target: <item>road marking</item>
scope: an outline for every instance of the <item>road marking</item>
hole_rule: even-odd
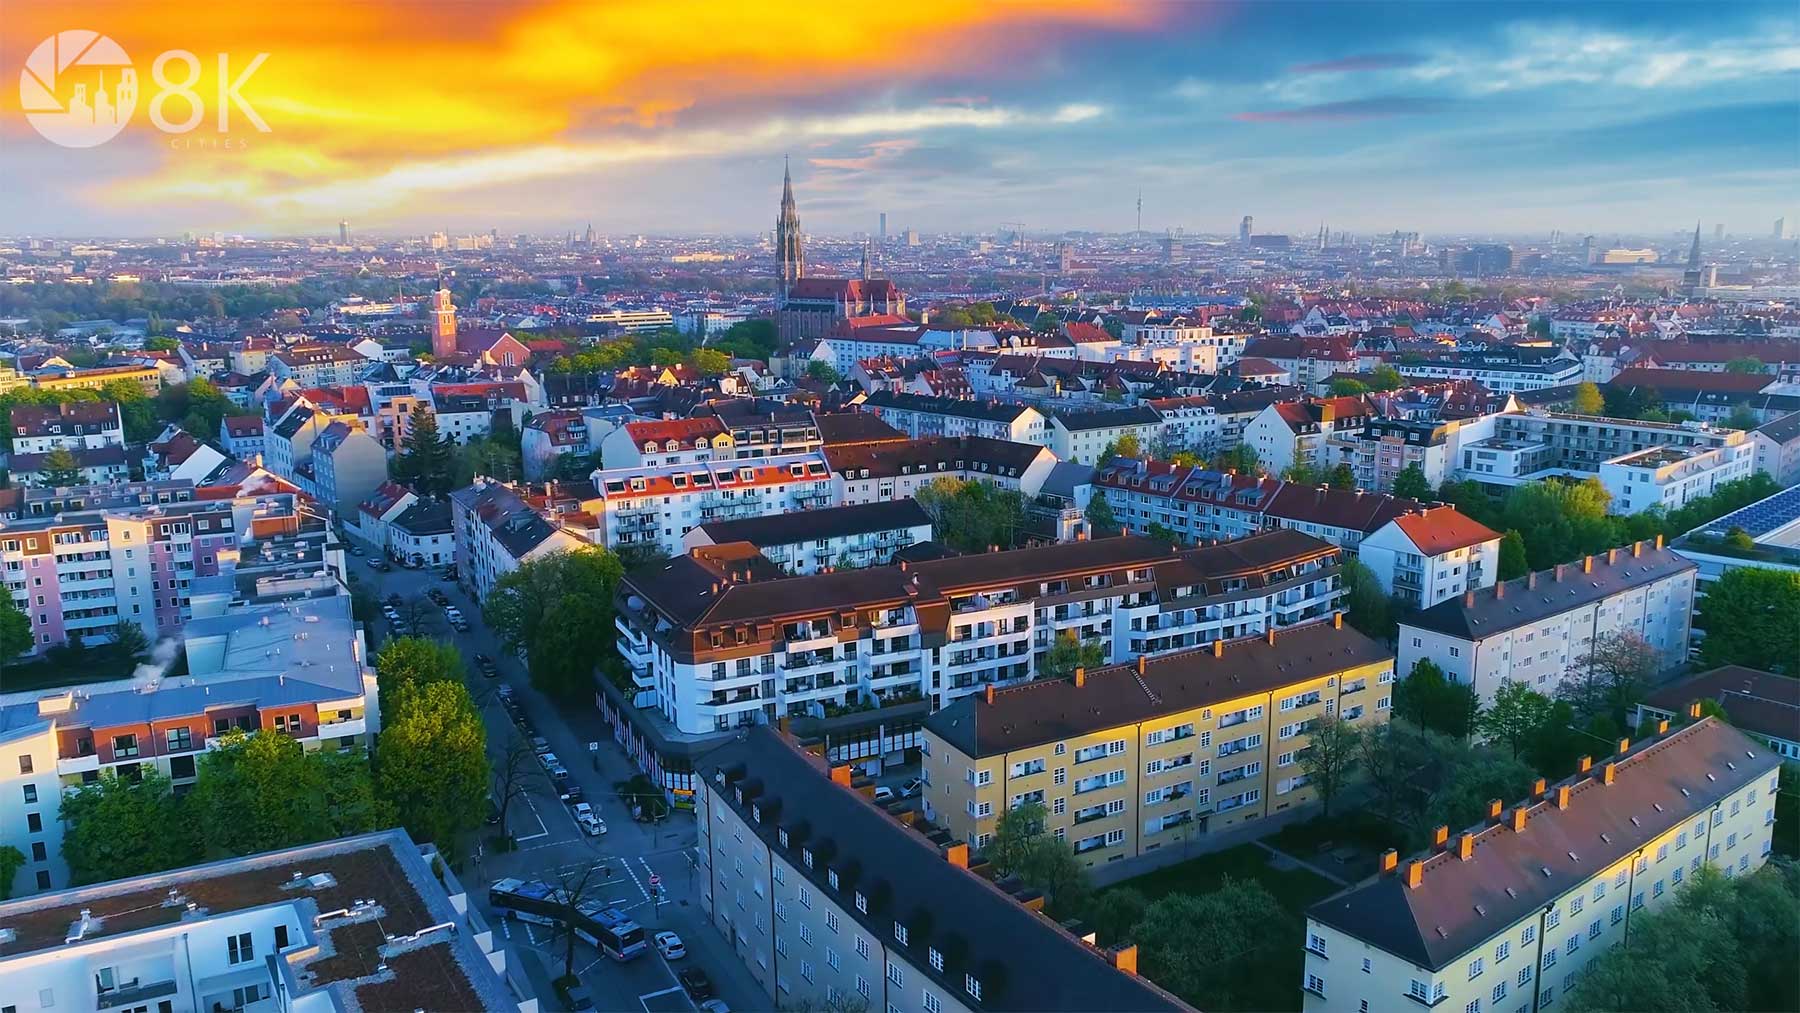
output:
[[[629,859],[620,864],[624,870],[646,900],[650,899],[650,893],[639,880],[632,868]]]
[[[630,898],[622,898],[609,901],[607,906],[617,907],[631,902]]]
[[[510,941],[512,937],[510,930],[510,919],[502,918],[501,917],[500,922],[504,936]]]
[[[551,835],[548,828],[532,802],[529,793],[521,793],[518,798],[525,802],[533,817],[540,824],[540,832],[535,834],[514,838],[515,842],[521,842],[535,840]]]

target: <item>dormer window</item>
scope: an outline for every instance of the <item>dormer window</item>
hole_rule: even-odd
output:
[[[803,864],[809,869],[814,866],[814,856],[812,851],[809,847],[808,849],[803,849]]]
[[[896,940],[900,943],[904,945],[908,943],[908,930],[906,926],[899,922],[894,923],[894,935]]]
[[[836,870],[830,870],[828,873],[828,884],[834,889],[839,888],[839,876]]]
[[[866,914],[868,911],[867,897],[860,892],[855,892],[854,899],[855,906],[859,912]]]
[[[965,989],[968,995],[977,1000],[981,999],[981,985],[979,980],[971,974],[965,974]]]
[[[752,815],[754,822],[761,824],[761,810],[759,805],[752,805]]]
[[[944,958],[942,952],[934,947],[930,947],[928,951],[929,962],[934,970],[942,972],[944,968]]]
[[[789,846],[789,835],[787,830],[783,829],[778,832],[779,843],[785,848]]]

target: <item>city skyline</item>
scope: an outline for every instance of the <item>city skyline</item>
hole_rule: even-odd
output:
[[[823,8],[744,12],[698,5],[590,9],[554,2],[436,16],[422,4],[364,4],[316,19],[330,31],[296,31],[285,9],[252,5],[193,26],[129,8],[105,9],[86,26],[117,39],[144,73],[157,52],[176,47],[200,54],[206,118],[190,135],[163,135],[147,123],[148,79],[132,125],[100,148],[61,149],[31,131],[13,89],[1,89],[0,162],[16,185],[0,196],[0,216],[15,233],[145,235],[199,230],[261,235],[330,234],[345,217],[365,236],[450,230],[555,233],[592,221],[601,233],[765,233],[786,155],[807,231],[821,235],[872,232],[885,211],[890,232],[984,232],[1013,221],[1033,232],[1132,230],[1141,188],[1144,230],[1228,234],[1241,214],[1255,214],[1259,230],[1309,235],[1322,223],[1355,232],[1674,234],[1699,217],[1738,236],[1765,237],[1800,185],[1793,143],[1800,36],[1790,12],[1774,6],[1680,7],[1231,4],[1183,6],[1063,4],[969,9],[928,5],[897,14]],[[270,53],[242,92],[271,128],[255,132],[239,113],[228,135],[213,131],[216,52],[240,71],[259,52]],[[57,8],[24,6],[0,47],[9,68],[67,20]]]

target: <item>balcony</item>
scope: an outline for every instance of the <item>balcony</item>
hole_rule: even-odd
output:
[[[142,1005],[154,1000],[177,994],[179,984],[173,979],[142,984],[135,981],[127,983],[122,987],[98,990],[95,1002],[96,1008],[101,1010]]]
[[[59,757],[57,764],[57,774],[62,775],[78,775],[85,772],[98,770],[100,765],[99,756],[94,752],[89,752],[85,754],[73,757]]]
[[[366,717],[357,717],[348,719],[320,723],[317,727],[317,738],[339,738],[364,735],[367,731],[367,722]]]

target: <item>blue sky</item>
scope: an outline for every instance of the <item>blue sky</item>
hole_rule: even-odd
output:
[[[883,41],[877,18],[862,73],[811,50],[776,72],[735,76],[725,61],[656,78],[681,84],[646,97],[641,81],[629,82],[637,116],[613,115],[623,100],[559,94],[556,121],[539,134],[433,150],[311,157],[300,104],[272,97],[274,132],[250,159],[170,153],[147,131],[83,153],[54,149],[10,123],[0,129],[0,169],[13,184],[0,193],[0,230],[136,233],[199,228],[254,232],[329,232],[341,216],[368,230],[559,230],[753,232],[772,226],[783,155],[791,156],[804,226],[823,233],[871,230],[884,209],[892,229],[986,231],[1015,220],[1035,230],[1130,228],[1141,188],[1145,228],[1221,234],[1252,213],[1260,231],[1374,231],[1667,234],[1702,221],[1765,236],[1773,217],[1800,213],[1800,6],[1776,4],[1203,3],[1126,7],[1087,17],[1033,17],[1029,5],[1006,6],[996,19]],[[17,64],[29,39],[0,39],[0,57]],[[341,102],[385,102],[380,81]],[[273,44],[271,61],[302,58]]]

